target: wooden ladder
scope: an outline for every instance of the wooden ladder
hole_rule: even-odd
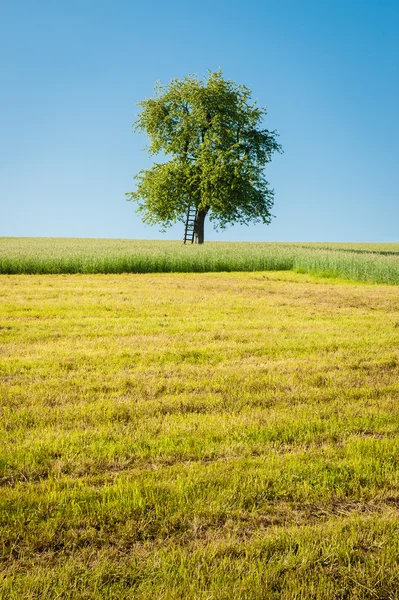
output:
[[[195,229],[198,213],[196,207],[189,206],[188,209],[186,218],[184,238],[183,239],[183,243],[186,244],[187,242],[194,243],[195,235]]]

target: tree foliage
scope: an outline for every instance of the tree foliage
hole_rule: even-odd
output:
[[[271,159],[273,152],[282,150],[276,139],[276,132],[262,128],[262,122],[267,110],[258,107],[251,99],[250,89],[229,80],[224,80],[221,70],[208,73],[206,80],[199,80],[195,75],[173,80],[167,85],[157,84],[154,97],[138,103],[141,108],[135,126],[136,132],[145,132],[149,139],[148,152],[153,156],[162,153],[165,160],[154,164],[150,169],[140,171],[136,176],[137,184],[136,190],[127,194],[127,199],[136,201],[144,222],[151,224],[160,224],[164,229],[179,220],[184,220],[189,205],[196,207],[203,226],[206,214],[222,230],[229,224],[270,223],[274,194],[264,176],[264,167]]]

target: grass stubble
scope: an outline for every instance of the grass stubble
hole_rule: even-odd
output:
[[[0,333],[1,461],[0,466],[1,562],[0,597],[10,599],[264,599],[391,599],[399,597],[398,455],[399,341],[399,295],[395,286],[353,284],[287,272],[193,274],[0,276]]]

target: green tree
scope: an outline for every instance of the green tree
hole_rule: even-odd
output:
[[[272,152],[282,150],[276,139],[276,132],[261,128],[266,111],[252,102],[250,89],[223,78],[221,70],[209,73],[206,79],[200,81],[195,75],[173,80],[167,85],[156,84],[154,97],[138,103],[141,108],[135,126],[136,132],[145,132],[149,139],[148,152],[152,156],[162,153],[165,162],[157,162],[149,169],[140,171],[136,176],[137,190],[126,194],[128,199],[138,203],[138,210],[147,224],[161,224],[163,230],[177,221],[185,221],[189,207],[196,210],[195,241],[202,244],[204,240],[204,224],[206,216],[223,230],[228,224],[270,223],[274,194],[264,176],[264,167],[271,159]]]

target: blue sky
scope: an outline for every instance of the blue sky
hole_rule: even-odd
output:
[[[224,76],[250,88],[261,106],[267,106],[266,128],[278,130],[285,154],[276,156],[267,169],[267,177],[275,191],[274,220],[270,226],[231,227],[220,235],[208,223],[206,239],[272,241],[399,241],[398,163],[399,151],[399,2],[395,1],[326,0],[204,1],[193,4],[187,1],[67,0],[51,1],[3,0],[0,10],[0,184],[0,236],[53,236],[182,239],[183,232],[180,224],[161,234],[158,229],[144,226],[123,193],[134,189],[133,175],[151,163],[143,150],[147,140],[131,132],[139,101],[152,95],[156,79],[166,83],[173,78],[222,68]]]

